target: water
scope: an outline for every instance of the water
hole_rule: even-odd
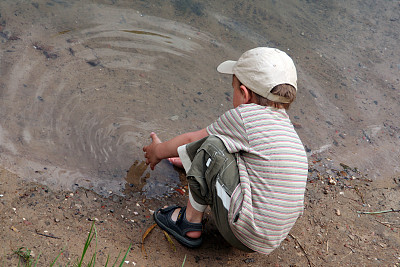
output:
[[[163,162],[152,172],[142,167],[143,157],[142,147],[149,143],[149,133],[154,130],[163,141],[183,132],[197,130],[205,127],[231,106],[231,78],[217,73],[214,68],[223,60],[236,58],[244,51],[257,46],[277,47],[292,56],[298,69],[299,83],[298,97],[289,114],[306,147],[311,160],[321,158],[356,167],[375,179],[385,178],[399,175],[400,111],[400,49],[398,42],[400,31],[400,4],[395,1],[302,1],[298,0],[278,1],[206,1],[182,0],[160,1],[64,1],[60,0],[20,1],[3,0],[0,4],[0,165],[28,180],[41,182],[58,188],[69,189],[80,185],[103,194],[124,194],[129,187],[150,197],[165,195],[180,183],[178,173],[167,161]]]

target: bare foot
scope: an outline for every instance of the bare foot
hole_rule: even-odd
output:
[[[175,166],[176,167],[184,169],[182,168],[184,168],[181,160],[179,157],[176,157],[172,158],[168,158],[169,162]]]

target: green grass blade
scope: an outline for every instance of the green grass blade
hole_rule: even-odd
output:
[[[39,254],[34,265],[34,267],[36,267],[39,259],[40,257],[40,252]]]
[[[95,228],[95,223],[93,222],[87,238],[85,244],[82,254],[81,259],[78,264],[79,267],[83,266],[82,265],[83,260],[88,248],[89,248],[90,245],[95,234],[93,233],[92,233]]]
[[[64,247],[61,251],[50,265],[50,267],[52,267],[56,262],[61,254],[63,253],[64,249]]]
[[[186,259],[187,255],[185,253],[184,261],[183,259],[182,267],[184,267],[184,266]]]
[[[119,267],[122,267],[123,264],[131,248],[131,244],[130,244],[125,254],[125,255],[120,264]]]
[[[118,260],[121,254],[121,252],[119,252],[118,256],[115,261],[113,265],[111,266],[114,267]]]
[[[95,251],[92,257],[91,261],[93,264],[94,265],[90,265],[94,267],[95,265],[97,253],[97,230],[95,226],[94,228],[94,234],[96,238],[95,239]]]
[[[109,259],[109,255],[108,254],[105,266],[106,267],[108,266]]]

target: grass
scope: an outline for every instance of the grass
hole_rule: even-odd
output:
[[[87,238],[81,255],[71,266],[78,267],[86,266],[87,267],[94,267],[96,262],[97,250],[97,232],[94,221],[92,224]],[[23,247],[21,247],[14,251],[13,250],[13,254],[18,256],[19,261],[18,266],[30,267],[34,267],[38,266],[38,262],[40,257],[40,253],[35,261],[35,259],[30,249]],[[118,266],[122,266],[130,250],[131,246],[130,244],[124,256],[117,266],[118,261],[121,255],[121,251],[117,258],[111,267]],[[95,242],[95,251],[88,261],[90,262],[86,264],[84,261],[85,257],[88,257],[87,252],[93,241]],[[55,265],[60,255],[62,254],[63,250],[62,250],[53,261],[49,266],[51,267]],[[107,267],[109,263],[109,254],[105,263],[105,267]],[[68,264],[64,266],[70,266],[70,263],[66,263]],[[3,261],[2,266],[5,266]]]
[[[13,254],[17,255],[19,258],[18,266],[20,266],[21,262],[24,266],[37,266],[37,263],[39,259],[40,255],[37,258],[36,262],[35,262],[33,257],[31,254],[32,251],[24,247],[20,247],[20,248],[14,251]]]

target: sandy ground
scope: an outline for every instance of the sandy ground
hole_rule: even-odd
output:
[[[400,266],[400,222],[399,211],[394,209],[400,201],[399,185],[400,181],[398,177],[387,181],[372,182],[354,168],[342,164],[342,170],[332,169],[330,160],[314,158],[311,162],[309,179],[306,193],[304,214],[278,249],[267,256],[256,253],[247,254],[232,248],[222,239],[209,215],[204,232],[204,243],[199,249],[187,249],[174,240],[174,246],[169,242],[160,228],[156,227],[142,240],[144,234],[148,228],[154,224],[152,212],[163,204],[184,203],[186,197],[181,190],[161,201],[142,198],[122,198],[115,196],[104,198],[86,189],[78,189],[74,192],[54,191],[43,185],[25,182],[15,175],[5,170],[0,171],[0,219],[1,223],[0,238],[3,242],[0,258],[0,266],[17,266],[21,259],[14,252],[21,248],[32,251],[32,263],[38,258],[38,266],[49,266],[62,251],[56,265],[64,266],[75,263],[81,257],[84,245],[93,221],[95,221],[97,233],[97,242],[92,242],[84,262],[88,263],[92,254],[96,252],[96,266],[105,266],[108,255],[112,263],[131,246],[124,266],[181,266],[184,261],[184,266],[382,266]],[[357,211],[387,211],[391,212],[373,214],[361,214]]]

